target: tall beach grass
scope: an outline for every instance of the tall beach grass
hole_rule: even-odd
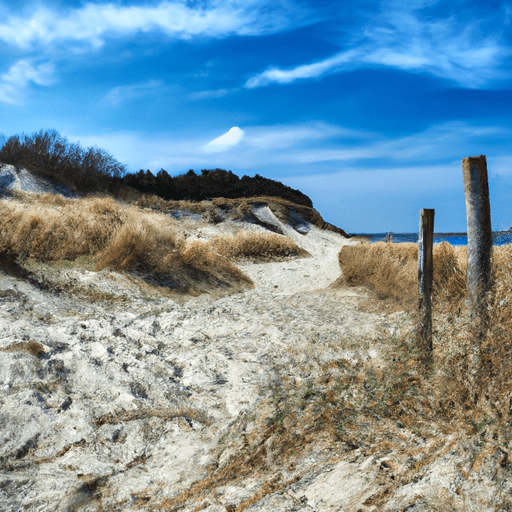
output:
[[[252,286],[252,281],[233,263],[241,257],[273,259],[294,256],[304,256],[308,254],[285,236],[240,231],[235,237],[227,235],[217,237],[209,243],[188,241],[179,222],[166,213],[118,201],[110,197],[90,197],[79,199],[67,199],[59,195],[49,194],[30,194],[18,192],[9,200],[0,200],[0,263],[7,264],[22,261],[30,257],[42,261],[74,260],[83,256],[92,256],[99,270],[109,267],[114,269],[134,272],[152,283],[173,288],[179,291],[198,290],[205,291],[217,287]]]
[[[433,307],[434,342],[434,372],[428,385],[441,409],[453,411],[478,410],[507,422],[512,404],[512,245],[493,246],[492,259],[492,286],[486,297],[486,305],[489,316],[485,339],[481,348],[481,362],[482,388],[478,393],[481,398],[479,409],[468,400],[472,395],[468,378],[471,348],[470,335],[472,331],[467,309],[466,271],[467,267],[467,248],[463,246],[454,247],[445,242],[434,246]],[[395,244],[382,242],[373,244],[366,243],[343,247],[338,255],[342,276],[338,283],[365,286],[373,290],[382,298],[390,297],[399,302],[406,311],[416,312],[418,296],[418,249],[416,244]],[[414,347],[414,337],[412,342],[408,347]]]

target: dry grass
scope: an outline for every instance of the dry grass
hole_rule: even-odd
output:
[[[212,239],[209,244],[216,252],[226,257],[233,259],[252,258],[268,260],[284,259],[294,257],[306,257],[311,255],[308,252],[301,248],[292,240],[284,236],[276,234],[258,233],[244,230],[239,232],[234,236],[221,236]]]
[[[383,298],[392,297],[408,305],[417,300],[418,274],[418,244],[408,243],[397,244],[382,242],[372,244],[368,243],[343,247],[339,254],[339,263],[343,274],[337,284],[360,285],[367,286],[375,291]],[[433,255],[434,261],[434,274],[433,295],[449,302],[459,301],[465,297],[465,282],[466,260],[465,247],[456,248],[445,242],[434,247]]]
[[[484,340],[480,348],[480,381],[476,392],[468,377],[471,366],[472,326],[466,307],[466,284],[467,252],[466,247],[453,247],[446,243],[434,246],[434,285],[433,290],[434,364],[430,374],[420,374],[420,358],[413,333],[406,334],[400,345],[394,348],[394,359],[400,363],[405,373],[408,367],[416,369],[408,372],[418,381],[415,385],[418,390],[415,405],[409,404],[408,409],[422,415],[428,414],[472,425],[482,425],[501,443],[507,444],[512,438],[512,419],[510,415],[512,395],[512,245],[493,247],[492,266],[492,287],[486,298],[488,318]],[[369,286],[383,297],[394,297],[401,302],[404,308],[415,311],[417,292],[417,249],[414,244],[365,243],[355,246],[345,247],[340,251],[339,258],[344,283]],[[472,402],[476,393],[478,403]]]
[[[124,223],[127,213],[121,205],[112,199],[93,198],[80,200],[65,199],[51,194],[43,194],[39,196],[26,196],[20,193],[16,200],[0,201],[0,247],[2,252],[23,258],[32,257],[42,261],[71,260],[84,255],[95,255],[102,251],[117,229]]]
[[[373,244],[366,243],[353,246],[344,246],[338,256],[344,283],[351,285],[365,285],[370,287],[382,296],[403,297],[406,301],[411,297],[414,287],[415,271],[417,267],[417,246],[413,244],[392,244],[380,242]]]
[[[510,489],[510,465],[508,454],[512,447],[512,245],[493,247],[492,262],[492,286],[486,298],[488,318],[478,356],[479,362],[476,381],[471,375],[473,365],[474,323],[470,320],[466,305],[467,248],[443,243],[434,247],[433,323],[433,356],[431,365],[424,366],[424,356],[419,349],[414,330],[405,330],[400,337],[388,339],[386,350],[386,365],[382,368],[347,368],[347,374],[341,381],[343,385],[332,393],[339,411],[335,416],[345,431],[360,439],[360,424],[370,424],[373,432],[388,428],[382,418],[393,419],[405,428],[416,431],[425,437],[438,438],[432,428],[452,434],[469,470],[464,473],[466,479],[479,472],[499,482],[499,489]],[[405,309],[411,311],[414,320],[417,306],[417,247],[413,244],[363,243],[356,246],[343,247],[338,256],[343,277],[337,282],[365,286],[384,298],[391,297]],[[496,510],[511,510],[512,504],[509,491],[495,493],[489,506]],[[429,454],[415,471],[444,454],[444,450]],[[413,474],[404,473],[396,482],[407,483]],[[449,503],[441,497],[439,506]],[[378,443],[372,442],[372,449],[378,449]]]
[[[33,341],[26,342],[19,342],[2,349],[0,349],[1,351],[10,352],[22,352],[30,354],[34,356],[38,357],[46,353],[45,349],[40,343]]]
[[[211,425],[211,420],[205,412],[200,410],[196,410],[190,407],[182,407],[178,409],[155,409],[131,411],[122,411],[115,413],[109,413],[100,417],[95,422],[97,426],[101,426],[105,424],[118,423],[122,423],[156,417],[169,421],[175,418],[183,417],[184,418],[192,419],[205,425]]]
[[[251,280],[226,258],[218,254],[203,244],[187,244],[177,221],[165,214],[144,210],[132,205],[123,204],[109,197],[92,197],[84,199],[67,199],[51,194],[37,195],[18,193],[9,201],[0,201],[0,256],[3,264],[11,264],[31,258],[41,261],[73,260],[85,256],[93,256],[99,270],[106,267],[135,272],[144,279],[155,285],[170,287],[179,291],[208,291],[219,286],[226,287],[252,284]]]

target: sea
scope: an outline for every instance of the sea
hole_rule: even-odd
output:
[[[369,242],[388,241],[392,238],[393,243],[411,242],[416,243],[418,242],[419,233],[377,233],[375,234],[355,234],[351,235],[366,238]],[[434,243],[440,243],[445,241],[453,245],[467,245],[467,233],[438,233],[434,235]],[[512,243],[512,231],[500,232],[493,232],[493,245],[503,245]]]

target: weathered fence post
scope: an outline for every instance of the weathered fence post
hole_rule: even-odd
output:
[[[435,209],[421,209],[420,214],[418,249],[418,264],[419,314],[418,337],[419,344],[424,356],[428,359],[432,352],[432,329],[431,300],[433,276],[433,244],[434,222]]]
[[[481,386],[480,375],[480,352],[482,343],[485,338],[488,324],[488,315],[485,297],[490,287],[491,277],[491,265],[492,237],[489,194],[488,179],[486,157],[482,155],[478,157],[466,157],[462,161],[467,219],[467,235],[468,239],[467,252],[467,285],[470,317],[472,329],[472,346],[470,376],[470,386],[474,401],[478,401],[478,394]]]

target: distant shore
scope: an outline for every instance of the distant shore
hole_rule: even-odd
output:
[[[418,233],[401,233],[390,232],[386,233],[354,233],[350,234],[350,237],[370,237],[381,236],[385,237],[386,235],[391,234],[394,236],[409,236],[418,235]],[[437,233],[434,233],[434,236],[440,236],[444,237],[453,236],[467,236],[467,232],[441,232]],[[504,231],[493,231],[493,234],[512,234],[512,230],[506,230]]]
[[[359,233],[351,234],[351,239],[372,242],[387,241],[397,243],[416,243],[418,240],[418,233],[396,233],[390,232],[388,233]],[[467,245],[467,232],[449,232],[447,233],[434,233],[434,243],[440,243],[445,241],[453,245]],[[502,245],[512,243],[512,231],[493,231],[493,245]]]

